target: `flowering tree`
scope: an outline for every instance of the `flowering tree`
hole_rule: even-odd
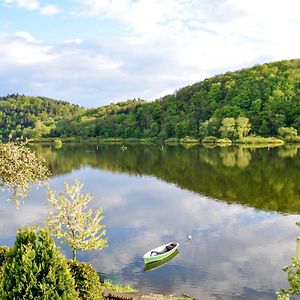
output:
[[[39,184],[51,174],[44,165],[44,160],[36,156],[34,152],[30,151],[30,149],[26,147],[26,143],[18,143],[10,142],[4,144],[0,142],[0,185],[3,190],[8,190],[12,194],[11,198],[17,207],[20,203],[22,198],[26,196],[32,183]]]
[[[89,194],[80,193],[83,186],[79,181],[75,181],[75,185],[71,185],[65,182],[65,193],[60,193],[57,198],[54,191],[50,190],[48,200],[53,209],[49,209],[46,225],[56,237],[61,238],[70,246],[73,252],[73,259],[76,260],[76,255],[78,250],[99,250],[107,246],[107,239],[103,238],[106,233],[105,227],[102,223],[103,217],[101,208],[95,211],[94,216],[92,210],[87,208],[88,203],[93,197]]]

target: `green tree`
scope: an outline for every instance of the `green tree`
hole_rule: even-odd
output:
[[[97,273],[89,263],[85,263],[72,260],[68,260],[68,264],[76,284],[76,291],[78,292],[80,300],[102,300],[103,296],[101,291],[102,287]]]
[[[15,243],[13,248],[10,252],[4,266],[3,277],[0,290],[1,299],[49,299],[77,299],[78,296],[75,290],[75,282],[68,267],[66,259],[64,257],[56,247],[48,231],[44,229],[39,230],[27,227],[22,230],[18,231]]]
[[[248,135],[248,134],[251,129],[251,125],[248,118],[244,117],[238,117],[236,121],[237,131],[239,138],[240,139]]]
[[[292,127],[280,127],[278,130],[279,135],[283,138],[285,139],[289,139],[293,138],[297,136],[297,129],[296,129]]]
[[[96,210],[94,216],[92,210],[86,208],[92,197],[90,194],[84,194],[80,192],[83,186],[79,181],[75,181],[75,185],[71,185],[65,182],[65,193],[60,193],[58,199],[56,196],[54,191],[50,190],[48,198],[49,203],[55,211],[49,209],[46,225],[56,237],[61,238],[71,247],[73,254],[73,259],[76,260],[76,255],[78,250],[99,250],[107,246],[107,239],[103,238],[106,233],[105,227],[102,223],[103,218],[102,209]]]
[[[222,120],[222,125],[219,130],[220,130],[222,137],[227,138],[232,138],[237,134],[235,126],[236,122],[237,121],[233,118],[226,118]]]

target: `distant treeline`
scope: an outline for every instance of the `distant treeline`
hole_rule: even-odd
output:
[[[76,117],[80,114],[84,112],[84,110],[78,106],[63,101],[59,101],[43,97],[33,97],[16,94],[12,94],[4,97],[0,97],[0,140],[16,139],[21,137],[28,138],[47,136],[56,126],[57,122],[63,119],[65,120],[69,120]]]
[[[263,136],[277,136],[279,127],[292,127],[300,131],[300,59],[295,59],[259,65],[235,72],[230,72],[210,78],[198,83],[183,88],[170,95],[164,97],[153,102],[148,102],[140,100],[131,100],[94,109],[85,110],[70,104],[45,98],[40,98],[12,95],[0,99],[0,133],[4,138],[15,137],[22,135],[26,137],[67,137],[71,136],[90,137],[151,138],[166,139],[172,137],[182,138],[187,136],[198,139],[207,136],[221,137],[222,133],[221,129],[224,118],[232,118],[245,117],[249,119],[251,126],[250,134],[255,134]]]

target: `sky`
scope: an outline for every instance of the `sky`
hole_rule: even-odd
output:
[[[153,100],[174,92],[180,88],[218,74],[267,62],[285,59],[300,58],[300,48],[299,32],[300,28],[300,0],[294,0],[64,0],[0,0],[0,96],[15,93],[37,96],[44,96],[67,101],[87,107],[97,107],[111,103],[136,98]]]

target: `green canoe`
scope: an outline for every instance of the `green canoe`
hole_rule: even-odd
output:
[[[157,261],[164,259],[169,256],[173,254],[178,248],[179,247],[179,243],[176,243],[172,242],[158,247],[147,252],[143,257],[145,264],[152,262]]]
[[[178,255],[178,250],[172,253],[172,254],[165,258],[161,260],[148,263],[144,265],[144,271],[148,271],[156,269],[160,267],[169,262]]]

